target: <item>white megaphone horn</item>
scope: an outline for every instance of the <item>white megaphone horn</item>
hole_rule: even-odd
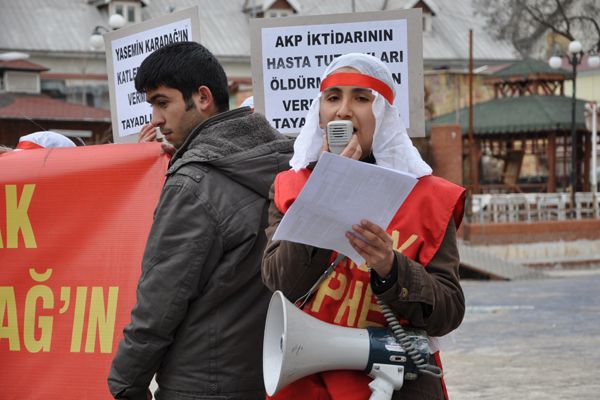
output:
[[[301,378],[318,372],[330,370],[364,370],[374,379],[369,385],[373,393],[370,400],[390,400],[394,390],[401,389],[406,373],[406,379],[417,379],[417,369],[404,350],[386,329],[380,328],[357,329],[338,326],[321,321],[305,313],[293,305],[279,290],[273,294],[269,305],[265,327],[263,349],[263,376],[267,395],[272,396],[283,387]]]

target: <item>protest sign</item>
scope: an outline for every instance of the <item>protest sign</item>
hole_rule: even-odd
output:
[[[311,102],[319,92],[320,79],[327,65],[337,56],[352,52],[366,53],[380,58],[391,70],[395,84],[396,94],[394,102],[411,136],[424,136],[424,102],[422,48],[422,13],[420,9],[379,12],[293,17],[270,19],[256,19],[251,21],[253,89],[255,109],[265,115],[272,125],[282,133],[294,136],[300,131]]]
[[[146,57],[159,48],[172,43],[187,41],[199,41],[199,11],[198,6],[159,17],[104,34],[105,43],[112,121],[113,139],[115,143],[134,142],[143,125],[149,123],[151,119],[151,107],[146,101],[145,94],[136,91],[134,82],[137,70]]]
[[[141,144],[111,145],[14,151],[0,155],[0,316],[1,399],[37,399],[56,400],[84,398],[90,400],[111,398],[106,381],[111,362],[135,301],[135,292],[141,269],[141,260],[166,171],[168,160],[157,142]]]

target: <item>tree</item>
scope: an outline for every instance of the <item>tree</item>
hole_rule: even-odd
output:
[[[595,49],[600,52],[600,2],[596,0],[474,0],[475,12],[485,19],[487,30],[497,38],[510,41],[522,56],[530,56],[534,47],[542,38],[551,33],[553,38],[561,38],[564,43],[577,39],[582,43],[585,49]]]

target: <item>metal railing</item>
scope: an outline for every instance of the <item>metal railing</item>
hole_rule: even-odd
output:
[[[592,192],[576,192],[575,197],[575,206],[571,206],[571,197],[569,193],[526,193],[504,194],[477,194],[471,196],[471,223],[506,223],[563,220],[578,220],[594,218],[600,218],[600,196]]]

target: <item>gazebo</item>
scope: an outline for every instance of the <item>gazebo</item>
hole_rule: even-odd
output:
[[[571,116],[572,98],[564,96],[564,81],[571,78],[570,72],[564,70],[556,71],[540,61],[526,59],[510,65],[490,75],[488,83],[494,86],[495,99],[473,105],[473,132],[476,162],[479,167],[475,174],[475,182],[468,182],[473,193],[554,192],[558,189],[566,190],[569,185],[571,142]],[[584,118],[585,101],[577,99],[575,124],[577,139],[577,191],[589,191],[588,177],[591,154],[591,134],[586,128]],[[468,108],[463,109],[428,120],[428,129],[435,125],[460,124],[464,143],[463,148],[468,150]]]

